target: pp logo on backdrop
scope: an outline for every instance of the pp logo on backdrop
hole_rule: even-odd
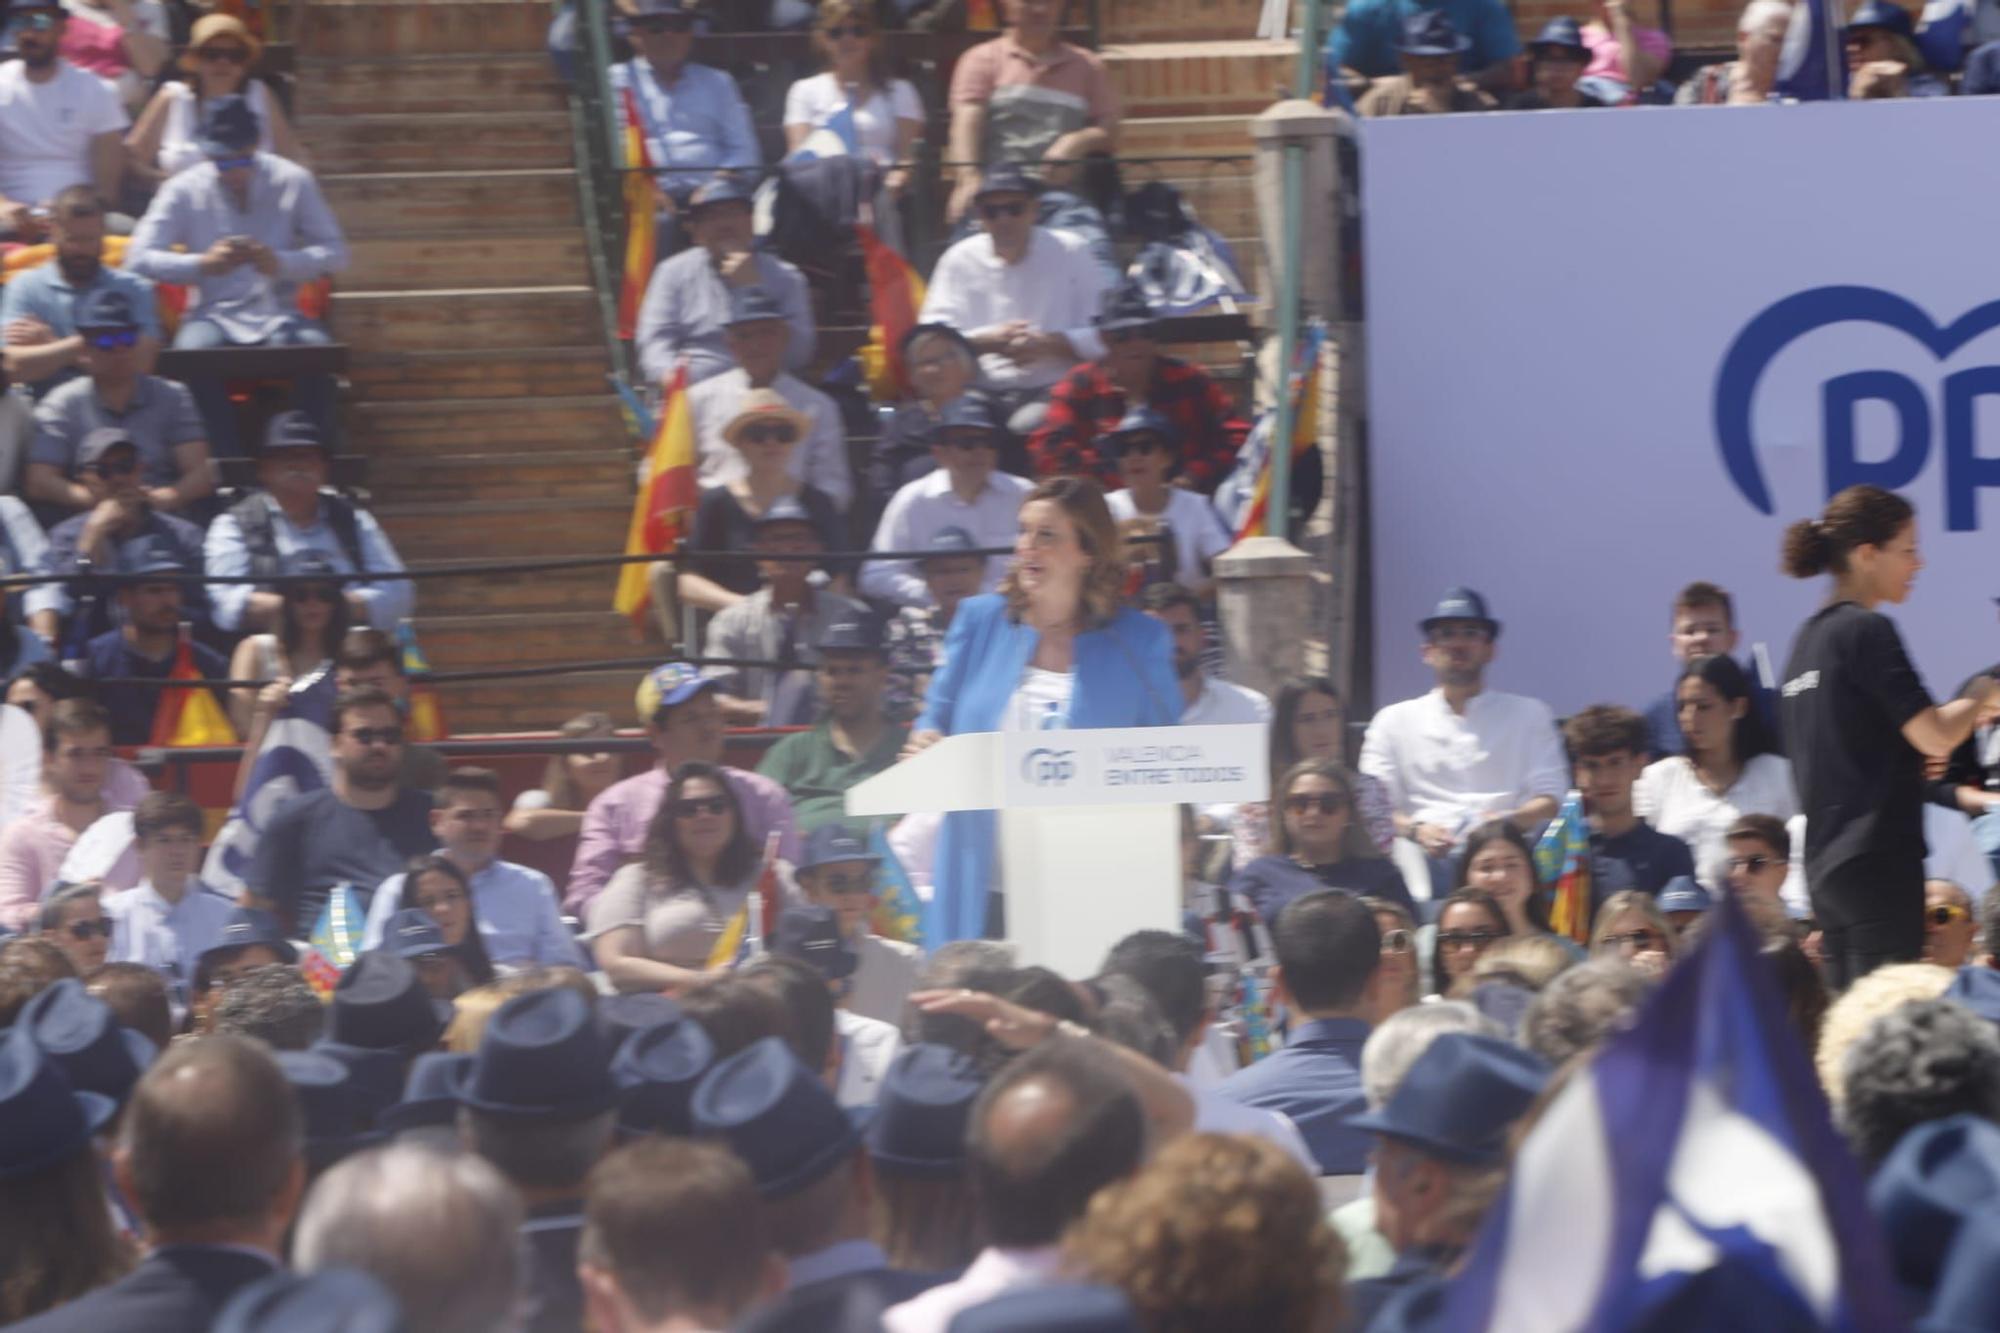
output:
[[[1031,785],[1038,787],[1060,787],[1068,784],[1076,775],[1075,751],[1038,748],[1025,753],[1022,760],[1022,779]]]
[[[1968,532],[1978,527],[1978,492],[2000,485],[2000,457],[1982,457],[1977,453],[1976,410],[1980,397],[2000,394],[2000,365],[1972,366],[1941,377],[1935,400],[1931,388],[1897,371],[1859,368],[1824,380],[1820,392],[1828,496],[1853,484],[1868,483],[1892,490],[1910,485],[1929,462],[1934,440],[1942,436],[1947,530]],[[1941,327],[1922,308],[1894,293],[1861,286],[1830,286],[1807,290],[1777,302],[1750,321],[1726,353],[1716,380],[1713,423],[1723,462],[1734,484],[1754,508],[1768,515],[1775,509],[1753,446],[1752,405],[1760,378],[1779,353],[1805,334],[1847,321],[1874,323],[1905,333],[1942,361],[1965,344],[2000,325],[2000,301],[1988,302]],[[1895,447],[1887,457],[1867,460],[1858,456],[1855,426],[1858,407],[1864,403],[1886,404],[1897,421]]]

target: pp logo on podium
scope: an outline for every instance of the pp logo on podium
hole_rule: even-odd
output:
[[[1046,788],[1066,786],[1077,774],[1075,750],[1056,750],[1045,748],[1037,748],[1026,753],[1022,759],[1022,779],[1031,785]]]

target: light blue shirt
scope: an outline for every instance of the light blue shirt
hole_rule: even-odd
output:
[[[537,870],[497,859],[470,877],[474,917],[489,959],[497,965],[534,963],[588,968],[579,945],[561,919],[556,894],[551,881]],[[385,880],[374,894],[365,924],[362,948],[378,948],[390,919],[401,907],[405,876],[399,873]]]
[[[672,85],[663,85],[653,67],[642,56],[610,68],[610,81],[619,98],[622,126],[624,90],[630,85],[641,103],[640,131],[646,136],[648,154],[664,188],[681,194],[719,170],[754,170],[762,166],[761,153],[749,112],[733,78],[719,70],[693,62],[685,63]]]
[[[671,373],[677,358],[686,362],[690,385],[732,369],[735,363],[726,346],[723,330],[730,313],[730,293],[709,253],[699,246],[693,246],[659,264],[648,284],[639,312],[635,342],[642,372],[653,386],[662,383]],[[790,332],[784,364],[793,371],[805,371],[814,357],[816,329],[808,287],[798,269],[773,253],[752,252],[759,284],[783,308]]]
[[[302,528],[292,523],[278,506],[272,504],[272,538],[279,554],[288,557],[301,550],[318,551],[339,573],[354,573],[355,567],[323,513],[310,525]],[[236,515],[226,511],[211,522],[203,542],[203,563],[209,577],[251,575],[251,555]],[[346,591],[366,603],[370,623],[377,629],[391,631],[414,610],[414,584],[408,580],[388,579],[345,584]],[[382,573],[404,569],[401,559],[373,515],[356,507],[356,536],[369,573]],[[240,629],[254,586],[249,584],[211,584],[209,589],[212,601],[212,617],[218,628],[231,631]]]
[[[349,259],[345,239],[311,172],[283,158],[259,151],[247,191],[248,209],[239,209],[213,162],[207,161],[172,176],[161,188],[133,234],[125,265],[128,270],[159,281],[186,284],[193,292],[188,315],[213,320],[235,343],[260,343],[286,321],[297,318],[296,291],[298,284],[345,269]],[[269,278],[247,263],[217,276],[201,273],[202,256],[218,239],[244,235],[269,247],[277,256],[278,274]]]
[[[54,259],[15,275],[0,290],[0,343],[5,343],[4,327],[16,319],[35,318],[47,326],[59,340],[77,334],[73,311],[80,297],[103,289],[126,293],[142,333],[156,340],[161,337],[153,285],[144,279],[109,267],[101,267],[96,277],[82,287],[72,286],[64,276],[59,262]],[[72,365],[28,386],[35,397],[82,374],[80,367]]]
[[[114,925],[107,960],[115,962],[136,962],[160,972],[183,991],[191,984],[197,958],[215,942],[236,904],[190,878],[180,901],[171,904],[144,879],[135,887],[106,896],[103,904]]]

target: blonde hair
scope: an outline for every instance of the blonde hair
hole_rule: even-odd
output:
[[[1653,895],[1639,890],[1625,890],[1613,894],[1598,909],[1589,945],[1591,954],[1596,955],[1603,946],[1612,920],[1627,911],[1639,912],[1661,936],[1664,951],[1669,958],[1678,957],[1676,931],[1659,909]]]
[[[1876,1019],[1910,1001],[1938,999],[1954,979],[1955,971],[1935,964],[1909,963],[1880,967],[1857,980],[1835,1000],[1824,1016],[1814,1065],[1824,1091],[1836,1109],[1842,1104],[1844,1089],[1843,1063],[1848,1050]]]
[[[1064,476],[1046,479],[1023,498],[1021,509],[1042,500],[1054,504],[1074,526],[1079,543],[1091,560],[1081,587],[1082,616],[1085,628],[1097,628],[1109,623],[1122,604],[1127,571],[1123,541],[1100,488],[1090,479]],[[1010,619],[1018,622],[1024,617],[1028,595],[1020,586],[1016,569],[1010,566],[998,589],[1005,599]]]
[[[1534,933],[1508,936],[1492,944],[1464,977],[1462,985],[1467,993],[1480,983],[1491,980],[1507,980],[1539,992],[1577,960],[1553,934]]]
[[[866,68],[869,88],[886,92],[891,80],[891,74],[880,37],[882,25],[875,5],[867,0],[820,0],[814,25],[812,42],[816,51],[830,69],[832,62],[832,47],[824,32],[846,20],[857,21],[867,27],[876,40],[870,50]]]
[[[1221,1328],[1254,1329],[1262,1333],[1306,1333],[1336,1324],[1341,1311],[1347,1256],[1341,1240],[1327,1223],[1315,1181],[1283,1150],[1258,1137],[1203,1133],[1174,1140],[1140,1173],[1102,1189],[1064,1239],[1065,1256],[1087,1276],[1120,1287],[1148,1333],[1198,1333]]]
[[[454,1054],[476,1054],[487,1025],[498,1008],[509,999],[536,991],[566,987],[577,991],[594,1005],[597,998],[596,987],[581,970],[567,966],[539,966],[527,968],[465,992],[454,999],[454,1014],[443,1036],[443,1049]]]

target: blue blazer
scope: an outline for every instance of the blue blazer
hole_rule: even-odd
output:
[[[207,1333],[223,1305],[241,1288],[277,1270],[276,1261],[267,1256],[230,1248],[191,1245],[166,1247],[153,1253],[121,1280],[13,1326],[9,1333],[138,1333]]]
[[[1118,611],[1108,625],[1077,635],[1069,725],[1078,729],[1174,725],[1179,719],[1183,701],[1172,663],[1171,634],[1161,622],[1127,607]],[[944,661],[930,683],[924,711],[913,728],[955,735],[1000,730],[1008,701],[1017,689],[1039,640],[1036,630],[1008,618],[1004,596],[989,594],[967,599],[958,607],[946,638]],[[983,935],[996,841],[996,819],[990,810],[947,814],[938,841],[933,870],[935,890],[925,922],[926,947]]]

